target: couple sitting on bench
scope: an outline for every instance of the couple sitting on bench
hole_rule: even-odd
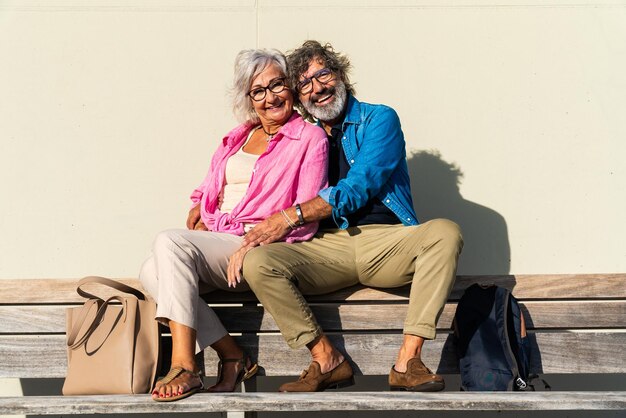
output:
[[[175,401],[204,388],[194,354],[210,346],[216,351],[220,359],[217,383],[205,390],[212,392],[229,392],[256,373],[258,365],[243,352],[199,295],[218,289],[238,292],[252,290],[275,320],[290,348],[308,347],[313,360],[297,380],[280,386],[280,392],[313,392],[352,384],[353,370],[343,354],[333,346],[316,321],[303,295],[323,294],[360,283],[371,287],[392,288],[412,283],[402,345],[388,377],[391,390],[438,391],[445,387],[442,377],[431,372],[420,360],[424,340],[435,338],[435,325],[452,287],[463,239],[456,223],[441,219],[419,224],[412,203],[404,140],[397,112],[386,106],[358,102],[348,76],[350,63],[347,57],[315,41],[308,41],[285,57],[276,50],[245,50],[236,57],[234,81],[234,112],[242,123],[224,137],[212,159],[205,181],[190,195],[193,202],[185,229],[166,230],[156,236],[151,257],[141,266],[140,281],[157,302],[157,320],[170,327],[173,345],[170,372],[156,384],[151,396],[157,401]],[[317,121],[317,126],[305,122],[304,118]]]

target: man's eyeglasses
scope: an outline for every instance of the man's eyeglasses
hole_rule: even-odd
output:
[[[278,78],[273,80],[265,87],[256,87],[248,93],[252,100],[257,101],[261,101],[265,99],[267,90],[268,90],[275,94],[281,93],[283,91],[288,87],[285,81],[285,78]]]
[[[331,81],[334,77],[332,70],[325,68],[316,72],[309,78],[305,78],[298,83],[296,87],[299,93],[306,94],[312,91],[313,86],[312,79],[316,80],[320,83],[325,84]]]

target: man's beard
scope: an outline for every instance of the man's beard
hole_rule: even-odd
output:
[[[347,93],[345,85],[341,80],[338,80],[335,86],[326,90],[317,96],[323,96],[329,93],[334,94],[334,100],[330,104],[323,106],[317,106],[309,99],[301,102],[307,112],[317,119],[323,121],[332,121],[339,117],[343,111],[347,98]]]

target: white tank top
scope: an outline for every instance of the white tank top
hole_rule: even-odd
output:
[[[219,199],[219,208],[222,213],[230,213],[233,209],[243,198],[248,188],[255,165],[259,155],[247,153],[243,149],[257,129],[253,129],[248,136],[244,144],[239,151],[230,157],[227,162],[225,172],[225,184]],[[245,225],[246,232],[255,225]]]

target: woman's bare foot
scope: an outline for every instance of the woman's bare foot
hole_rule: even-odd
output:
[[[235,359],[225,359],[221,360],[221,369],[218,375],[218,382],[206,390],[209,392],[233,392],[238,384],[256,374],[258,366],[252,363],[250,359],[246,356],[245,358]]]
[[[220,359],[220,368],[218,375],[218,382],[206,390],[210,392],[232,392],[240,382],[256,374],[258,366],[250,361],[249,359],[231,336],[228,334],[210,346],[217,352]]]
[[[183,367],[173,365],[168,374],[156,384],[152,392],[152,398],[155,400],[165,400],[168,398],[177,398],[193,390],[203,387],[203,383],[201,378],[198,373],[198,370],[188,370]]]

